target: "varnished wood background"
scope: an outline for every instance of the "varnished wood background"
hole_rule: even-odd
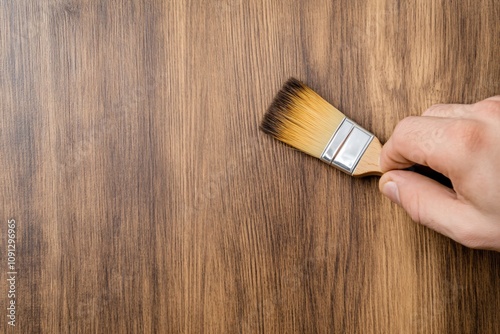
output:
[[[266,136],[257,130],[260,119],[282,83],[291,75],[303,80],[345,113],[386,141],[398,121],[409,115],[417,115],[435,102],[469,103],[500,93],[500,4],[497,0],[409,1],[380,0],[286,1],[223,0],[217,1],[130,1],[0,0],[0,170],[1,218],[0,298],[1,332],[46,333],[499,333],[500,323],[500,253],[470,250],[412,222],[403,211],[378,194],[376,178],[355,180]],[[14,329],[6,324],[7,291],[6,236],[8,218],[17,219],[17,325]]]

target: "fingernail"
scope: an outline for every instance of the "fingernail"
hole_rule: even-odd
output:
[[[385,183],[382,188],[382,193],[386,196],[393,202],[399,205],[400,205],[399,191],[397,186],[395,182],[391,181]]]

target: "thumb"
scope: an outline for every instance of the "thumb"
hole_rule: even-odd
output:
[[[413,172],[400,170],[394,170],[386,173],[382,176],[379,182],[380,191],[392,201],[402,206],[405,211],[407,211],[413,220],[450,237],[454,237],[454,226],[456,222],[461,220],[461,211],[465,210],[462,205],[457,199],[456,193],[452,189],[448,188],[433,180],[424,176]]]

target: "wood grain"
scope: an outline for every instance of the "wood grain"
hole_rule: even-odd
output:
[[[500,93],[500,5],[497,0],[407,1],[381,0],[288,1],[227,0],[211,1],[140,1],[0,0],[0,199],[1,203],[0,286],[1,332],[41,333],[499,333],[500,295],[500,254],[469,249],[412,222],[404,212],[379,195],[376,178],[354,179],[274,140],[258,131],[259,121],[281,84],[290,76],[300,78],[348,116],[386,142],[399,119],[419,114],[433,103],[469,103]],[[7,220],[14,217],[17,224],[16,328],[7,325]]]

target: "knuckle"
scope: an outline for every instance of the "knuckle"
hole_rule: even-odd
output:
[[[433,115],[436,111],[440,110],[443,106],[443,104],[435,104],[433,105],[432,105],[426,110],[422,113],[422,116],[429,116]]]
[[[485,100],[487,101],[489,100],[496,101],[500,102],[500,95],[496,95],[491,97],[490,97]]]
[[[450,124],[446,132],[448,137],[456,141],[465,152],[469,153],[481,150],[484,146],[486,139],[486,133],[484,127],[482,123],[478,121],[468,119],[468,120],[459,119]]]
[[[489,120],[500,120],[500,99],[495,99],[491,98],[476,103],[475,105],[474,103],[474,111],[477,116],[488,119]]]
[[[412,127],[419,118],[418,116],[410,116],[406,117],[399,122],[396,128],[405,129]]]
[[[416,132],[415,131],[416,124],[418,117],[414,116],[409,116],[400,121],[396,126],[394,130],[393,136],[396,141],[404,140],[406,138],[412,133]]]

